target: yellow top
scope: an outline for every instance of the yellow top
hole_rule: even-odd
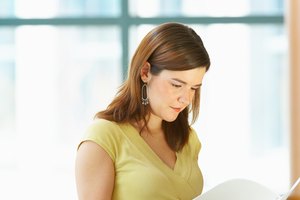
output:
[[[112,200],[119,200],[190,200],[196,197],[202,192],[203,184],[203,179],[202,174],[198,166],[198,156],[201,145],[194,130],[191,131],[188,143],[181,151],[176,153],[177,157],[176,163],[173,170],[165,164],[142,138],[137,130],[129,123],[120,124],[102,119],[97,119],[88,129],[83,141],[89,140],[93,141],[102,147],[109,155],[114,162],[116,174]]]

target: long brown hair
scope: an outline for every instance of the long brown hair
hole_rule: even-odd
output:
[[[150,72],[154,75],[158,75],[163,69],[179,71],[193,69],[199,67],[205,67],[207,72],[210,66],[210,59],[201,39],[191,27],[178,23],[164,23],[151,30],[143,39],[136,50],[131,62],[127,80],[123,83],[114,99],[105,110],[98,112],[95,117],[122,123],[125,122],[138,122],[142,120],[147,124],[147,116],[149,116],[150,110],[149,106],[142,105],[141,92],[142,82],[140,73],[144,64],[147,62],[156,67],[151,67]],[[194,123],[198,117],[200,102],[200,91],[197,89],[193,100],[190,106],[185,109],[180,113],[175,121],[171,122],[163,121],[162,126],[166,140],[171,149],[175,151],[180,151],[189,139],[190,125],[188,120],[189,112],[192,112],[192,123]]]

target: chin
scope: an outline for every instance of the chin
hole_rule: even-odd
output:
[[[177,118],[177,116],[175,117],[164,118],[164,121],[171,122],[175,121]]]
[[[176,119],[171,120],[167,119],[163,121],[170,122],[174,122]]]

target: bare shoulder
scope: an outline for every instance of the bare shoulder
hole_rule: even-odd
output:
[[[114,183],[114,174],[115,176],[114,168],[114,164],[111,158],[105,150],[100,146],[96,143],[92,141],[84,141],[80,146],[77,153],[75,166],[76,182],[78,194],[79,199],[85,199],[89,200],[96,199],[111,199]]]

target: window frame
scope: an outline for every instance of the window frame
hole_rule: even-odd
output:
[[[14,27],[26,25],[43,25],[66,26],[105,26],[109,25],[116,26],[120,27],[121,32],[122,60],[121,67],[122,65],[122,78],[125,79],[127,72],[128,65],[129,61],[129,31],[130,27],[134,25],[149,24],[159,24],[170,21],[182,23],[187,24],[198,24],[202,25],[215,24],[227,24],[231,23],[246,24],[284,24],[284,18],[283,14],[263,15],[249,15],[245,16],[223,17],[204,16],[194,17],[163,17],[165,16],[157,17],[149,17],[145,18],[130,16],[129,9],[129,0],[120,0],[121,16],[111,17],[66,17],[42,18],[25,18],[27,19],[19,18],[4,18],[0,19],[0,27],[5,27],[14,26]]]

